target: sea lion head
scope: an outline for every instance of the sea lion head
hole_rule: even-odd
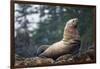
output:
[[[79,37],[79,33],[77,28],[78,24],[78,18],[74,18],[72,19],[71,19],[67,21],[64,29],[63,40],[67,42],[69,39],[74,39]]]
[[[67,20],[66,27],[77,28],[78,20],[78,18],[72,18],[74,19],[70,19],[68,22]]]

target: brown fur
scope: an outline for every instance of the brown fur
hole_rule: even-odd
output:
[[[42,57],[40,56],[45,57],[52,58],[56,58],[62,55],[72,53],[74,52],[74,49],[77,50],[79,49],[80,41],[80,37],[77,29],[77,25],[78,19],[76,18],[72,19],[70,19],[66,24],[65,29],[64,27],[64,32],[63,39],[60,41],[53,44],[42,53],[38,56]]]

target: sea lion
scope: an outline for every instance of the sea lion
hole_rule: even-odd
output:
[[[48,47],[44,52],[39,55],[39,57],[46,57],[55,59],[60,56],[66,54],[74,54],[78,52],[80,47],[80,37],[79,33],[77,29],[78,18],[74,18],[69,20],[68,20],[65,26],[63,35],[63,39],[58,42],[55,43],[50,46],[49,45],[49,49]]]

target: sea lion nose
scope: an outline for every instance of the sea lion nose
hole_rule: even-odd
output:
[[[78,18],[73,18],[76,20],[78,20]]]

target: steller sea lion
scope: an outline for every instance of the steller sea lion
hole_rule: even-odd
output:
[[[74,54],[78,53],[80,46],[80,37],[79,33],[77,29],[78,18],[75,18],[68,20],[65,26],[63,35],[63,39],[58,42],[54,43],[50,46],[42,53],[38,56],[40,57],[44,57],[56,59],[58,57],[65,54]]]

